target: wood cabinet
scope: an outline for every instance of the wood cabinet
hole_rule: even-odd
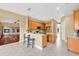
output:
[[[75,29],[78,30],[79,30],[79,10],[76,10],[74,13],[75,25]]]
[[[45,24],[44,23],[40,23],[40,27],[43,31],[45,28]]]
[[[47,27],[51,26],[51,22],[47,22],[49,23],[46,23],[45,27]]]
[[[74,52],[79,53],[79,38],[68,38],[67,43],[68,46],[67,46],[69,50]]]
[[[31,20],[29,20],[28,23],[28,27],[33,30],[36,29],[36,25],[35,24],[37,23]]]
[[[57,23],[55,20],[50,20],[47,24],[46,22],[45,28],[48,33],[56,33],[56,29]]]
[[[47,41],[49,42],[53,42],[53,44],[56,40],[56,35],[54,34],[48,34],[47,37]]]
[[[44,49],[47,45],[47,35],[43,35],[45,36],[42,36],[42,45]]]
[[[40,27],[41,30],[45,29],[45,24],[34,20],[29,20],[28,23],[28,27],[33,30],[36,30],[38,26],[39,27]]]

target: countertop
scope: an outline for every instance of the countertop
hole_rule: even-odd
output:
[[[57,34],[55,33],[46,33],[47,35],[50,34]]]
[[[68,38],[74,38],[79,39],[79,37],[75,34],[70,34],[72,35],[68,36]]]

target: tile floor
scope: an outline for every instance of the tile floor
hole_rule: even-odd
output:
[[[36,48],[27,48],[26,45],[21,44],[23,43],[14,43],[1,46],[0,47],[0,55],[5,56],[78,56],[79,54],[77,54],[67,50],[66,42],[62,41],[61,45],[60,43],[61,46],[57,46],[56,42],[55,44],[49,43],[47,47],[42,50],[42,51]]]

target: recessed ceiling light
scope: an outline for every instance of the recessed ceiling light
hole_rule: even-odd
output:
[[[60,6],[57,6],[56,9],[59,10],[60,10]]]
[[[53,19],[53,17],[50,17],[50,19]]]

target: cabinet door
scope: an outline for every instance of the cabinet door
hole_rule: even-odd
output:
[[[73,38],[68,38],[67,41],[68,45],[67,43],[67,48],[72,51],[78,53],[79,53],[79,39]]]
[[[48,40],[47,38],[48,42],[52,42],[52,35],[48,35]]]
[[[47,46],[47,34],[46,36],[42,36],[42,42],[43,48]]]
[[[74,12],[74,16],[75,22],[75,29],[78,30],[79,30],[79,10],[78,10]]]
[[[35,21],[29,20],[28,25],[29,28],[33,30],[37,29],[37,27],[40,27],[40,29],[45,29],[45,24]]]
[[[43,23],[41,23],[41,29],[44,30],[45,28],[45,24]]]
[[[52,34],[49,34],[48,37],[48,42],[55,42],[56,40],[56,35]]]
[[[34,30],[37,28],[37,23],[34,21],[33,20],[31,26],[33,31]]]
[[[29,26],[28,27],[33,30],[37,28],[37,23],[35,21],[29,20],[28,24]]]
[[[56,34],[52,35],[52,42],[55,43],[56,39],[56,35],[54,35]]]

